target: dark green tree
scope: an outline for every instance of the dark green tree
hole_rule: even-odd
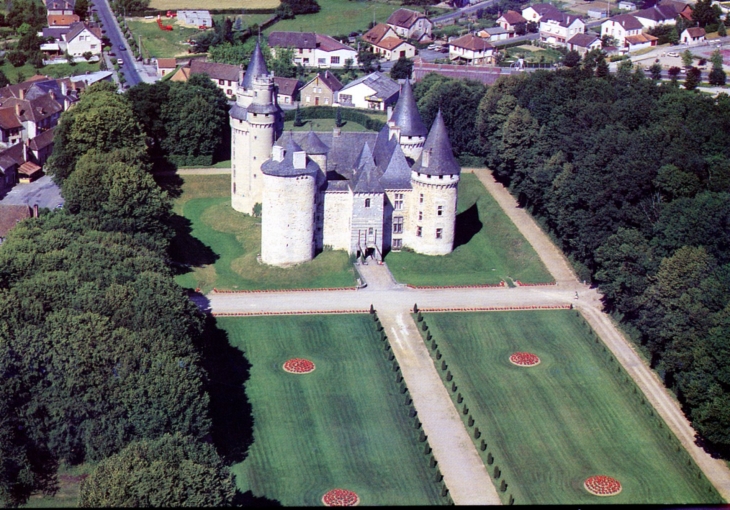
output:
[[[88,0],[76,0],[74,7],[74,13],[79,16],[80,20],[85,20],[87,17],[89,8],[89,4]]]
[[[695,90],[700,83],[701,79],[701,72],[697,67],[692,67],[687,70],[686,74],[685,85],[684,83],[685,89],[690,91]]]
[[[651,78],[654,80],[660,80],[662,76],[662,69],[663,71],[662,65],[658,62],[656,62],[650,66]]]
[[[718,23],[719,17],[721,14],[720,8],[712,5],[712,0],[698,0],[693,7],[692,12],[692,19],[698,23],[700,27],[704,27],[708,25],[714,25]]]
[[[379,57],[374,53],[364,49],[358,53],[357,57],[360,68],[363,72],[368,73],[375,71],[379,64],[378,63]]]
[[[566,54],[563,60],[563,64],[568,68],[572,68],[578,65],[581,61],[581,57],[578,52],[574,50],[569,50]]]
[[[4,87],[10,84],[10,81],[2,70],[0,70],[0,87]]]
[[[406,79],[410,79],[413,67],[413,62],[409,59],[405,57],[400,57],[393,65],[390,71],[390,77],[394,80]]]

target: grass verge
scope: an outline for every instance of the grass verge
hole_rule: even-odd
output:
[[[253,410],[254,422],[254,440],[245,461],[232,467],[241,491],[251,490],[255,496],[279,500],[283,506],[321,505],[321,496],[333,488],[344,488],[358,493],[362,505],[432,505],[446,502],[439,496],[440,485],[434,482],[435,470],[430,467],[402,396],[370,315],[325,316],[238,318],[218,318],[218,326],[227,331],[230,343],[244,352],[251,365],[246,391]],[[314,361],[317,370],[305,375],[286,374],[281,365],[294,356]]]
[[[427,314],[424,318],[437,345],[431,352],[443,355],[435,366],[445,376],[450,372],[453,378],[448,384],[459,410],[467,409],[464,419],[472,418],[482,435],[475,441],[499,491],[502,479],[508,484],[502,498],[513,496],[516,504],[681,504],[720,503],[721,498],[666,426],[647,403],[643,395],[575,310],[470,314]],[[583,480],[599,473],[619,480],[623,488],[621,494],[608,498],[596,498],[583,489]],[[508,359],[511,353],[525,350],[540,356],[541,364],[528,368],[513,366]],[[499,479],[494,480],[495,466],[502,472]],[[481,450],[482,439],[488,446]]]
[[[176,277],[176,281],[185,288],[200,288],[205,294],[214,288],[237,290],[346,287],[355,285],[355,274],[347,254],[343,251],[323,251],[313,261],[288,268],[283,268],[261,264],[257,260],[261,241],[260,218],[256,218],[234,211],[230,204],[230,175],[192,175],[182,177],[182,195],[175,200],[174,210],[181,218],[177,236],[173,241],[171,251],[174,260],[191,266],[191,270]]]
[[[495,284],[510,278],[527,283],[539,283],[553,281],[551,276],[532,247],[520,233],[473,173],[463,173],[459,187],[455,248],[452,253],[444,256],[426,256],[407,251],[393,252],[387,255],[385,260],[397,281],[417,285],[460,285]]]

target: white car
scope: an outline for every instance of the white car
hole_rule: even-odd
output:
[[[117,63],[120,67],[123,66],[123,61],[122,59],[118,59],[117,62]]]
[[[672,57],[679,57],[679,53],[675,52],[669,52],[668,51],[667,56]]]

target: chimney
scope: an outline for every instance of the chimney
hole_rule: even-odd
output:
[[[30,160],[29,148],[27,144],[28,143],[23,143],[23,158],[24,162],[26,162]]]
[[[19,103],[16,103],[15,108],[15,112],[17,116],[20,116],[21,114],[21,107]]]
[[[297,151],[293,153],[293,164],[294,168],[299,170],[306,168],[306,151]]]
[[[387,108],[386,112],[387,110],[386,119],[389,124],[391,121],[392,116],[393,112],[393,108],[392,105],[388,105]]]
[[[422,162],[421,166],[424,168],[428,168],[429,164],[431,149],[429,149],[422,152]]]
[[[61,81],[60,84],[61,94],[64,96],[68,95],[67,94],[67,86],[65,81]]]
[[[275,145],[274,147],[273,145],[273,159],[275,162],[279,162],[283,161],[285,153],[284,147]]]
[[[38,218],[38,204],[34,204],[33,209],[33,216],[34,218]]]
[[[340,128],[335,126],[333,129],[333,137],[335,138],[340,137],[341,133],[341,129]]]
[[[19,97],[21,100],[24,99],[25,94],[25,90],[22,88],[20,88],[19,91]]]
[[[51,99],[55,100],[56,99],[56,95],[54,91],[52,90],[50,91],[49,92]]]

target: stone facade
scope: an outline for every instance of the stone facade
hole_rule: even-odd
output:
[[[242,213],[262,215],[261,262],[284,267],[310,260],[322,249],[341,249],[357,256],[371,256],[379,261],[390,250],[410,249],[426,255],[442,255],[452,252],[455,232],[457,195],[460,169],[454,158],[441,112],[428,131],[417,110],[410,83],[406,81],[400,93],[400,98],[386,125],[379,133],[341,133],[337,128],[331,133],[302,132],[282,134],[282,114],[276,102],[272,75],[267,70],[258,45],[246,72],[238,86],[237,101],[230,113],[232,136],[232,207]]]

